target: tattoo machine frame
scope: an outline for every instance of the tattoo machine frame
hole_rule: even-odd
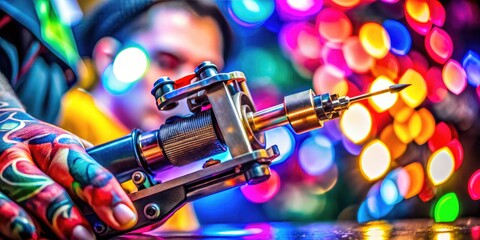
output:
[[[327,93],[315,96],[312,89],[286,96],[283,103],[257,112],[247,85],[245,76],[242,72],[218,73],[215,65],[207,61],[198,66],[193,73],[175,81],[163,77],[156,81],[152,90],[159,110],[163,111],[173,109],[180,100],[186,100],[192,116],[171,118],[157,130],[146,132],[135,130],[128,136],[86,150],[91,156],[115,175],[119,182],[132,181],[137,188],[128,194],[138,213],[138,222],[130,231],[163,222],[185,203],[228,189],[246,184],[255,184],[267,180],[270,175],[270,163],[280,154],[276,145],[266,149],[264,131],[288,124],[297,134],[323,127],[323,122],[340,117],[343,111],[347,110],[351,103],[385,92],[397,92],[408,86],[404,84],[391,85],[388,89],[351,98]],[[182,166],[204,159],[203,169],[165,182],[158,183],[153,179],[154,175],[169,168]],[[114,236],[123,233],[110,228],[97,217],[92,210],[86,207],[83,212],[99,237]],[[222,162],[209,157],[228,150],[233,159]]]

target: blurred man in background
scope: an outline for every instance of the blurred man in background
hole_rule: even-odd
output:
[[[91,95],[81,90],[70,91],[64,99],[63,116],[60,126],[97,145],[126,135],[136,127],[146,131],[156,129],[171,115],[185,115],[190,113],[185,103],[166,113],[160,113],[150,92],[154,83],[160,76],[167,76],[174,80],[189,74],[202,62],[206,60],[211,61],[221,69],[228,51],[231,38],[230,27],[215,4],[203,1],[175,1],[114,0],[101,3],[76,29],[79,50],[85,61],[86,67],[84,72],[85,82],[99,82],[91,86],[82,86],[90,89]],[[198,228],[198,223],[191,205],[186,205],[164,224],[163,230],[192,230]],[[128,183],[123,183],[125,190],[131,191]]]

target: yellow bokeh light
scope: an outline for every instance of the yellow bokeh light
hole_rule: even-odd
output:
[[[414,162],[404,167],[404,169],[408,174],[410,177],[410,185],[408,190],[405,196],[404,195],[405,199],[406,199],[410,198],[420,193],[424,183],[424,170],[422,165],[418,162]]]
[[[427,142],[433,135],[435,130],[435,126],[436,126],[435,120],[431,112],[425,108],[423,108],[418,111],[418,113],[422,122],[421,125],[421,130],[419,134],[415,139],[415,142],[420,145],[421,145]]]
[[[400,122],[395,119],[393,123],[393,128],[396,135],[400,140],[401,141],[406,144],[410,143],[413,139],[411,135],[410,134],[408,126],[408,122]]]
[[[455,164],[453,155],[451,151],[447,147],[443,147],[433,153],[430,157],[428,161],[427,168],[427,172],[430,179],[432,183],[436,186],[441,184],[445,182],[450,178],[454,171]]]
[[[378,112],[383,112],[388,109],[392,107],[398,99],[398,95],[396,94],[383,94],[372,97],[368,100],[371,106]],[[392,85],[394,85],[394,82],[387,77],[383,76],[379,76],[371,84],[369,92],[373,92],[385,89],[387,89]]]
[[[405,4],[405,8],[408,15],[417,21],[421,23],[427,23],[430,19],[430,10],[427,1],[423,0],[407,0]]]
[[[390,38],[387,31],[381,25],[377,23],[370,22],[365,24],[360,28],[359,37],[360,41],[364,49],[373,57],[379,59],[384,58],[388,53],[390,49],[391,45]]]
[[[356,144],[363,142],[369,135],[371,131],[372,127],[372,118],[370,113],[367,108],[363,105],[359,103],[355,103],[350,106],[348,111],[346,111],[341,118],[340,122],[340,126],[343,133],[349,140]]]
[[[408,127],[409,133],[411,138],[413,138],[412,140],[417,137],[420,133],[422,128],[422,121],[420,116],[418,112],[416,111],[414,111],[411,116],[408,122]]]
[[[372,181],[377,179],[383,176],[387,171],[390,165],[391,161],[391,156],[389,151],[386,145],[380,140],[376,139],[371,142],[365,146],[360,155],[360,169],[362,173],[368,180]]]
[[[419,73],[412,69],[408,69],[399,80],[399,84],[412,84],[409,87],[401,91],[400,94],[401,97],[406,104],[412,108],[419,106],[425,99],[427,95],[427,86],[423,76]]]
[[[407,145],[400,140],[396,135],[394,131],[392,123],[384,128],[380,135],[380,139],[388,148],[391,154],[391,158],[393,159],[397,159],[398,158],[406,151]]]

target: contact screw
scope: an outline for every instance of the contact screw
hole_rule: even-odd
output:
[[[146,180],[146,177],[144,173],[140,171],[135,171],[132,175],[132,180],[135,185],[140,186],[144,184]]]
[[[152,220],[158,218],[160,215],[160,208],[157,204],[153,203],[148,203],[144,208],[144,216],[149,219]]]

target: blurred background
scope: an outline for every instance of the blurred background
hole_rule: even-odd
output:
[[[353,220],[363,223],[379,219],[431,218],[438,222],[450,222],[462,217],[479,216],[480,182],[480,125],[479,121],[480,79],[480,3],[474,0],[439,1],[429,0],[237,0],[216,2],[230,23],[235,34],[233,54],[222,72],[241,71],[245,73],[258,110],[282,103],[283,96],[312,88],[317,94],[330,93],[352,96],[381,89],[396,83],[409,83],[413,85],[397,95],[383,95],[355,104],[339,119],[325,123],[325,128],[298,136],[288,127],[267,131],[267,145],[277,144],[283,154],[273,163],[272,177],[265,183],[230,190],[193,202],[200,224],[281,221],[305,222],[318,221]],[[60,1],[65,23],[75,25],[101,1]]]

